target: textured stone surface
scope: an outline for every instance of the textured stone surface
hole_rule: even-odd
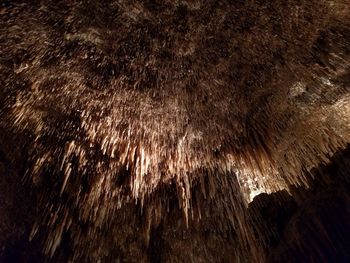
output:
[[[46,1],[2,1],[0,12],[0,192],[0,261],[44,261],[181,262],[348,261],[349,184],[350,100],[349,83],[350,33],[349,4],[345,1],[106,1]]]

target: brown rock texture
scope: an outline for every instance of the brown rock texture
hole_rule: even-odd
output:
[[[0,226],[0,262],[7,262],[321,262],[348,262],[350,247],[349,151],[350,135],[350,4],[346,1],[284,1],[280,0],[264,1],[122,1],[55,1],[2,1],[0,9]]]

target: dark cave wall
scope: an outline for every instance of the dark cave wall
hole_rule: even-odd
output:
[[[350,241],[349,237],[350,229],[349,225],[350,213],[349,177],[350,171],[349,161],[350,155],[350,148],[346,150],[338,153],[332,158],[330,165],[323,165],[313,170],[310,188],[296,187],[292,190],[292,196],[285,192],[275,193],[270,195],[262,194],[255,199],[249,206],[250,212],[253,213],[262,224],[264,228],[262,237],[267,249],[267,262],[348,262],[350,255],[349,251]]]

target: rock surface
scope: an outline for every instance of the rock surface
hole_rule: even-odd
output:
[[[350,247],[349,151],[350,135],[350,4],[346,1],[264,1],[102,1],[1,1],[0,14],[0,262],[225,262],[348,262]]]

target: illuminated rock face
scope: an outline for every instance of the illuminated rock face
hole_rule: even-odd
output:
[[[150,260],[149,248],[172,244],[162,248],[168,261],[186,261],[185,257],[212,262],[221,257],[231,261],[259,261],[265,258],[264,248],[252,223],[254,216],[247,212],[247,206],[257,194],[285,190],[294,195],[294,186],[308,187],[312,169],[327,163],[335,152],[345,149],[350,140],[349,45],[350,34],[349,5],[344,1],[312,1],[292,3],[277,0],[256,2],[192,1],[108,1],[101,4],[90,1],[79,3],[43,1],[30,5],[21,2],[4,4],[1,10],[0,30],[1,129],[10,139],[2,142],[6,159],[22,163],[18,174],[33,190],[38,206],[30,237],[43,239],[43,251],[50,256],[58,255],[65,242],[69,243],[69,259],[113,259],[130,260],[135,252],[135,261]],[[10,154],[9,143],[17,151],[22,150],[25,154]],[[178,253],[185,247],[191,247],[184,255]],[[154,235],[164,235],[162,243]],[[203,238],[207,233],[215,238]],[[188,243],[191,239],[199,241],[193,244]]]

